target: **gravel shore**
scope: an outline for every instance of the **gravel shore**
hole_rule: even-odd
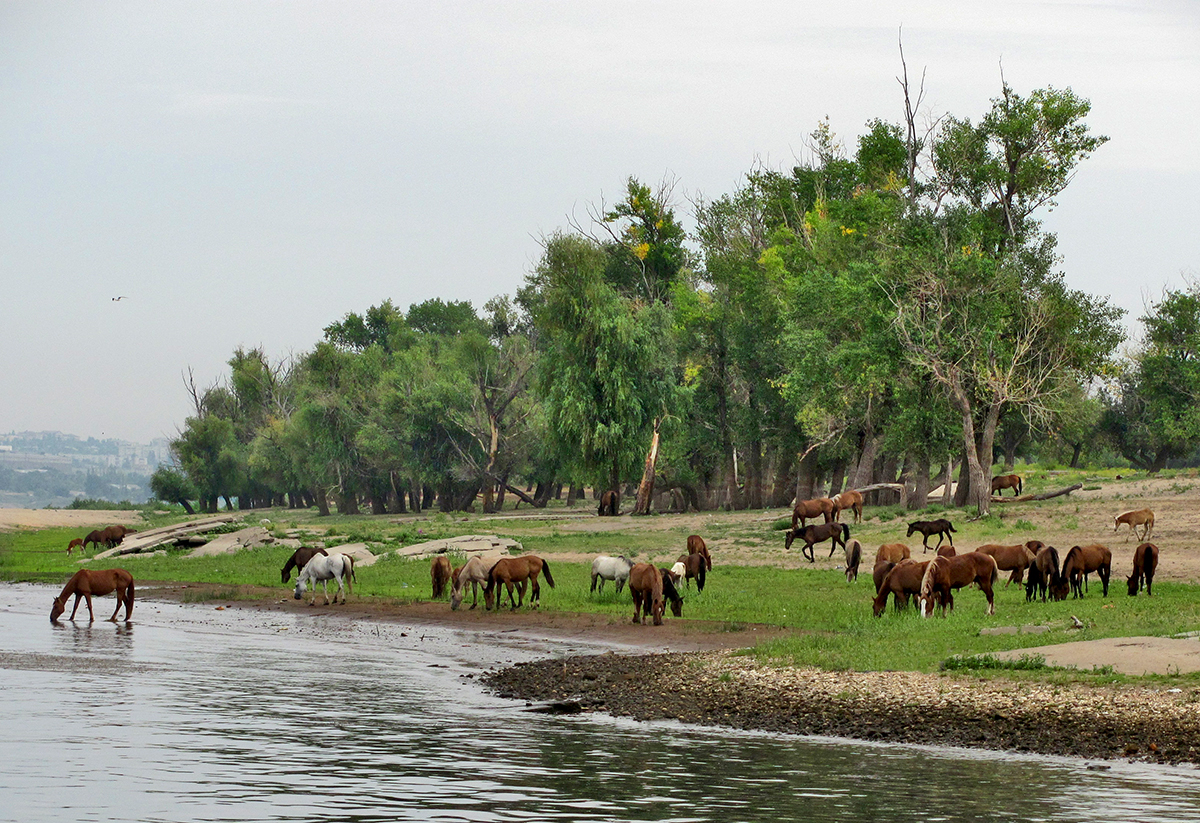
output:
[[[551,711],[596,711],[643,720],[673,719],[702,725],[916,744],[949,745],[1100,759],[1129,758],[1151,762],[1200,764],[1200,690],[1041,684],[900,672],[853,673],[765,666],[738,655],[722,652],[632,656],[604,654],[522,664],[488,673],[484,682],[497,694],[549,705]]]

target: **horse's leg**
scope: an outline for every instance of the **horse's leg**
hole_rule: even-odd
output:
[[[76,592],[74,606],[71,615],[69,619],[73,621],[75,619],[75,615],[82,598],[82,592]]]
[[[537,577],[536,575],[531,577],[531,594],[530,598],[531,608],[536,603],[540,604],[540,589]]]
[[[633,590],[632,597],[634,604],[634,614],[632,620],[633,623],[640,623],[641,596],[639,592]]]
[[[1110,567],[1101,566],[1097,573],[1101,579],[1103,586],[1103,596],[1107,597],[1108,586],[1109,584]]]
[[[89,616],[89,621],[94,623],[94,613],[93,611],[91,593],[85,593],[86,603],[88,608]]]
[[[114,592],[116,599],[116,607],[112,615],[109,619],[109,622],[115,622],[118,614],[125,601],[125,594],[119,586]]]

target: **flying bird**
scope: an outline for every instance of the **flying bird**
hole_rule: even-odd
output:
[[[125,299],[126,296],[122,295],[123,296],[119,296],[111,298],[111,300],[115,302],[120,300]]]

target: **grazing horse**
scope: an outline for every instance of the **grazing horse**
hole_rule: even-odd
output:
[[[792,530],[803,527],[807,519],[814,519],[819,516],[823,516],[825,524],[834,521],[834,504],[830,498],[816,498],[803,501],[797,501],[794,507],[792,515]]]
[[[90,532],[83,538],[82,544],[85,550],[89,543],[96,547],[104,544],[106,548],[110,548],[104,538],[104,529],[98,529]]]
[[[601,493],[598,509],[599,516],[615,516],[619,515],[619,495],[617,491],[611,490]]]
[[[830,539],[831,543],[830,557],[840,543],[844,550],[846,541],[850,536],[850,530],[848,525],[836,522],[828,522],[820,524],[810,525],[789,531],[785,541],[785,549],[790,549],[795,538],[799,537],[805,544],[802,548],[803,555],[808,558],[810,562],[815,562],[813,545]]]
[[[1027,602],[1032,600],[1034,596],[1040,594],[1042,602],[1046,602],[1048,591],[1052,599],[1058,600],[1063,599],[1056,595],[1060,575],[1058,550],[1051,546],[1042,546],[1036,553],[1034,562],[1028,567],[1029,575],[1026,584]]]
[[[1159,557],[1159,548],[1153,543],[1142,543],[1136,548],[1133,560],[1133,573],[1127,580],[1128,592],[1129,596],[1136,596],[1139,592],[1144,578],[1147,595],[1152,596],[1152,583]]]
[[[1069,583],[1070,589],[1076,598],[1082,598],[1086,586],[1088,574],[1093,571],[1097,572],[1103,584],[1103,596],[1106,597],[1111,569],[1111,552],[1108,548],[1098,544],[1092,544],[1085,546],[1076,546],[1069,550],[1063,562],[1062,577]]]
[[[1011,571],[1010,577],[1005,586],[1013,582],[1023,584],[1025,570],[1033,563],[1037,552],[1046,545],[1040,541],[1032,540],[1024,544],[1010,545],[986,544],[979,547],[974,551],[988,555],[994,558],[1000,571]]]
[[[92,605],[92,595],[101,596],[114,592],[118,603],[109,621],[115,621],[122,606],[126,608],[125,621],[130,620],[134,602],[134,582],[130,572],[120,568],[103,570],[82,569],[74,574],[65,585],[59,596],[54,599],[50,616],[51,623],[55,623],[60,615],[64,612],[67,598],[74,594],[75,602],[69,619],[74,620],[81,598],[86,598],[90,622],[95,620]]]
[[[1001,497],[1003,489],[1013,489],[1014,493],[1014,497],[1019,496],[1022,492],[1022,478],[1016,474],[1011,474],[994,477],[991,481],[991,490],[992,494],[999,494]]]
[[[910,558],[893,565],[887,572],[878,588],[873,607],[875,616],[880,617],[886,608],[888,596],[893,595],[895,610],[899,612],[907,605],[910,596],[919,594],[922,580],[927,567],[931,561],[918,562]],[[881,565],[877,563],[876,570]]]
[[[679,556],[676,566],[682,564],[683,568],[683,578],[686,584],[690,589],[690,580],[694,578],[697,582],[698,591],[702,592],[705,584],[706,567],[703,556],[699,554],[689,554]]]
[[[323,548],[301,547],[296,550],[287,561],[281,570],[281,582],[285,584],[289,582],[292,569],[301,570],[315,555],[328,556],[327,551]]]
[[[707,571],[712,571],[712,561],[705,542],[699,535],[690,535],[687,539],[687,548],[688,554],[700,554],[704,558]]]
[[[447,585],[450,581],[452,573],[451,563],[445,555],[440,555],[432,559],[431,566],[431,573],[432,595],[433,599],[439,599],[445,594]]]
[[[854,523],[861,523],[863,506],[863,497],[861,493],[855,490],[848,490],[836,495],[832,498],[833,506],[832,516],[835,521],[839,520],[840,512],[845,509],[851,509],[854,515]]]
[[[479,556],[473,556],[468,561],[456,574],[452,572],[452,582],[450,602],[452,610],[457,610],[465,596],[466,583],[471,583],[473,595],[473,601],[471,609],[476,609],[477,603],[479,586],[487,584],[488,574],[499,558],[485,559]]]
[[[944,545],[937,548],[935,555],[942,557],[953,557],[957,555],[957,552],[955,547],[951,545]]]
[[[354,558],[350,555],[336,554],[326,556],[314,555],[304,566],[299,573],[297,583],[294,590],[294,599],[301,599],[307,585],[311,585],[312,593],[309,605],[315,605],[315,586],[318,581],[323,585],[324,605],[330,605],[327,588],[329,580],[335,580],[337,585],[333,604],[337,605],[337,597],[340,592],[342,599],[342,605],[346,603],[347,591],[352,591],[350,582],[354,580]]]
[[[540,601],[540,589],[537,576],[544,572],[546,581],[551,588],[556,587],[547,561],[535,555],[524,555],[519,557],[506,557],[497,561],[488,572],[487,583],[484,590],[485,606],[489,610],[500,605],[496,601],[496,590],[499,583],[505,586],[514,611],[523,603],[526,581],[531,585],[530,600],[530,607],[534,608]],[[513,594],[514,586],[518,589],[518,597],[514,598]]]
[[[891,561],[884,559],[876,560],[873,570],[873,580],[877,596],[882,587],[888,572],[897,564]]]
[[[597,583],[599,583],[599,593],[603,593],[604,581],[609,580],[615,581],[616,592],[618,596],[628,578],[630,569],[635,563],[624,556],[613,557],[605,555],[601,555],[593,559],[591,570],[591,592],[597,592]]]
[[[922,580],[919,594],[922,617],[926,617],[932,614],[935,598],[944,618],[948,609],[953,610],[953,590],[977,583],[985,594],[988,604],[987,615],[994,615],[994,586],[999,576],[999,570],[993,557],[976,551],[962,554],[951,558],[937,557],[930,561]]]
[[[81,552],[83,549],[83,538],[75,538],[69,542],[67,550],[68,557],[72,555],[75,548],[80,548]]]
[[[1121,524],[1129,525],[1131,533],[1138,537],[1141,542],[1148,539],[1152,532],[1154,524],[1154,512],[1149,508],[1140,510],[1126,512],[1115,517],[1114,534]],[[1142,526],[1142,535],[1137,535],[1137,526]]]
[[[881,545],[877,551],[875,559],[877,563],[881,560],[887,560],[893,563],[898,563],[906,559],[910,559],[911,553],[907,545],[898,543],[886,543]]]
[[[929,536],[936,534],[940,537],[935,550],[942,545],[943,540],[948,539],[950,544],[953,545],[952,533],[956,531],[951,522],[945,518],[928,521],[915,521],[908,525],[907,537],[912,537],[917,531],[923,534],[923,553],[929,549],[927,542]]]
[[[674,586],[667,570],[658,568],[648,563],[637,563],[630,570],[629,585],[635,609],[633,619],[633,623],[641,623],[643,615],[651,617],[654,625],[662,625],[664,612],[664,595],[670,600],[672,612],[676,617],[682,617],[682,600]]]
[[[857,578],[863,552],[861,543],[856,538],[848,541],[845,547],[846,561],[845,571],[847,582],[855,582]]]
[[[102,540],[110,547],[119,545],[127,534],[135,533],[138,530],[119,525],[107,526],[101,533]]]

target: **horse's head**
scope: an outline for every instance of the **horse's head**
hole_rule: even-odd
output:
[[[670,568],[669,573],[673,582],[677,582],[683,578],[686,572],[684,562],[677,562]]]
[[[290,579],[290,568],[286,566],[281,570],[281,583],[288,583]]]
[[[1135,571],[1135,574],[1127,578],[1127,584],[1128,594],[1131,596],[1137,596],[1140,586],[1139,585],[1140,581],[1138,576]]]
[[[50,615],[50,620],[52,623],[57,622],[57,618],[65,611],[65,598],[59,597],[55,597],[53,603]]]
[[[298,600],[301,599],[305,590],[304,583],[304,578],[302,574],[298,579],[294,591],[294,599]]]
[[[794,540],[796,535],[797,529],[790,529],[787,533],[785,539],[785,549],[790,549]]]
[[[906,536],[910,537],[917,531],[916,524],[909,524]]]
[[[453,580],[451,589],[450,602],[452,610],[456,610],[461,604],[465,591],[465,581],[461,580],[461,577],[457,577]]]

